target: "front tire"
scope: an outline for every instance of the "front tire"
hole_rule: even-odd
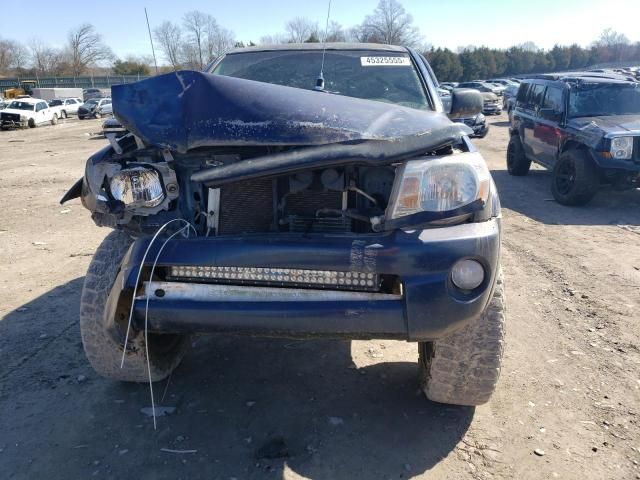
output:
[[[528,174],[531,164],[531,160],[526,157],[519,135],[515,134],[511,135],[507,150],[507,169],[509,173],[514,176],[523,176]]]
[[[111,379],[133,382],[148,382],[147,363],[144,342],[144,333],[131,331],[129,344],[123,368],[120,368],[125,332],[121,331],[122,341],[118,342],[106,328],[103,317],[105,312],[107,298],[119,272],[121,263],[132,242],[128,235],[120,231],[113,231],[106,237],[98,248],[92,260],[86,275],[81,296],[80,319],[80,326],[82,341],[86,355],[92,367],[98,374]],[[164,379],[177,367],[186,352],[188,341],[187,336],[149,334],[149,362],[151,370],[151,380],[156,381]]]
[[[422,389],[429,400],[441,403],[470,406],[482,405],[488,401],[495,390],[500,373],[505,339],[505,303],[504,284],[501,271],[499,271],[492,298],[479,317],[460,330],[433,342],[419,342],[419,372]]]
[[[31,128],[36,128],[37,126],[37,125],[34,119],[32,118],[31,117],[28,121],[28,127]]]
[[[51,125],[56,125],[58,122],[58,118],[57,114],[54,114],[51,121]]]
[[[587,204],[596,194],[600,185],[600,181],[597,168],[585,152],[580,150],[572,149],[562,153],[553,169],[552,184],[552,193],[557,202],[563,205],[572,206],[578,206]]]

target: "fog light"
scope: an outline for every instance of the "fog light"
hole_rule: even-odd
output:
[[[478,261],[469,259],[461,260],[454,264],[451,271],[451,279],[455,286],[463,290],[472,290],[481,285],[484,279],[484,269]]]

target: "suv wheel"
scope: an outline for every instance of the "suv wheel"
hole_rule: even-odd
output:
[[[36,128],[37,125],[34,119],[32,118],[31,117],[28,121],[28,127],[31,128]]]
[[[516,176],[524,176],[529,172],[532,161],[525,156],[521,141],[517,133],[512,135],[511,134],[507,150],[507,167],[509,174]]]
[[[51,121],[51,125],[56,125],[58,122],[58,118],[57,114],[54,113],[54,114]]]
[[[562,153],[559,158],[553,170],[552,185],[552,193],[557,202],[564,205],[577,206],[586,204],[594,197],[600,185],[599,177],[597,168],[585,152],[580,150],[572,149]]]
[[[479,317],[460,330],[436,341],[419,343],[419,371],[421,385],[426,397],[430,400],[442,403],[472,406],[484,404],[489,400],[496,387],[500,372],[505,338],[505,299],[502,272],[499,271],[492,298]]]
[[[113,231],[104,240],[98,248],[87,271],[81,296],[80,317],[80,326],[82,341],[87,358],[96,372],[105,377],[122,381],[141,382],[148,381],[147,364],[143,332],[131,332],[129,344],[123,368],[120,368],[125,332],[122,332],[122,341],[118,342],[111,333],[107,331],[103,318],[109,293],[116,279],[123,258],[132,242],[128,235],[120,231]],[[177,366],[183,357],[189,341],[187,336],[149,334],[149,362],[152,381],[158,381],[167,377]]]

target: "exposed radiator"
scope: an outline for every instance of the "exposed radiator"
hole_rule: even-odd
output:
[[[273,223],[273,188],[271,179],[257,179],[248,181],[229,184],[222,187],[220,194],[220,207],[219,234],[226,235],[249,233],[262,233],[271,231]]]

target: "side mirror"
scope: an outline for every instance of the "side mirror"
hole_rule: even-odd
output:
[[[448,116],[453,119],[474,117],[483,111],[483,99],[481,94],[477,90],[471,89],[453,89],[451,96],[451,108]]]

